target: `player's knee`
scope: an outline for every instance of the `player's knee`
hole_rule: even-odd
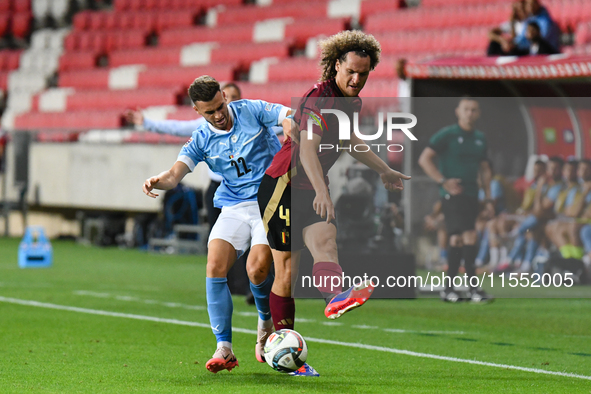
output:
[[[311,245],[307,245],[310,249],[319,253],[329,254],[330,253],[336,253],[337,249],[336,236],[332,236],[332,233],[327,233],[316,237],[312,239]]]
[[[226,277],[229,269],[226,264],[225,264],[220,260],[213,258],[212,259],[208,259],[206,267],[207,275],[209,277],[221,278]]]
[[[254,259],[249,259],[246,266],[247,274],[249,278],[252,283],[258,284],[262,282],[267,278],[269,271],[269,266],[266,258],[258,257]]]

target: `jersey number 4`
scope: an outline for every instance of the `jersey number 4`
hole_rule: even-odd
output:
[[[237,171],[237,176],[240,177],[252,171],[252,169],[248,168],[244,158],[240,157],[235,161],[233,160],[230,161],[231,165],[235,167]],[[244,170],[244,171],[245,172],[241,171],[240,165],[241,163]]]

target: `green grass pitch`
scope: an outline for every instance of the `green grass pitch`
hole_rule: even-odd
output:
[[[434,299],[402,300],[373,300],[333,323],[323,316],[324,303],[320,300],[298,300],[296,329],[308,339],[309,363],[320,372],[321,378],[296,378],[281,374],[254,359],[256,309],[246,305],[242,296],[235,296],[233,327],[241,329],[234,333],[233,344],[240,366],[231,372],[209,373],[204,367],[215,348],[215,339],[209,328],[205,300],[205,257],[153,255],[134,250],[102,249],[61,241],[54,241],[54,266],[46,269],[20,269],[17,265],[18,239],[0,239],[0,393],[221,393],[356,393],[465,393],[472,392],[495,393],[591,393],[591,299],[500,299],[489,305],[448,305]],[[559,375],[546,374],[542,371],[553,371]],[[329,343],[312,339],[340,342]]]

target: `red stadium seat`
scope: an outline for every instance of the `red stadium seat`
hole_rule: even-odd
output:
[[[0,71],[0,90],[4,90],[3,91],[7,90],[8,77],[9,73],[8,71]]]
[[[13,50],[11,51],[3,51],[4,55],[4,65],[3,69],[8,71],[17,69],[19,67],[20,57],[22,51],[18,50]]]
[[[87,28],[93,30],[103,29],[104,25],[105,13],[103,12],[90,12],[89,15],[88,20],[88,24]]]
[[[4,36],[8,31],[9,29],[10,16],[7,12],[6,14],[0,14],[0,37]]]
[[[396,0],[364,0],[361,4],[361,10],[360,17],[363,21],[367,16],[382,13],[386,11],[396,10],[404,7],[404,1]]]
[[[11,6],[10,1],[4,1],[0,2],[0,13],[8,13],[8,11],[10,11]]]
[[[73,18],[73,25],[75,29],[79,30],[83,30],[87,28],[89,22],[89,18],[90,12],[86,11],[82,11],[75,14]]]
[[[253,34],[253,24],[242,24],[216,27],[212,28],[202,26],[196,27],[175,28],[164,31],[159,38],[159,45],[164,46],[174,46],[185,45],[197,42],[214,42],[225,43],[248,42],[252,42]]]
[[[248,5],[240,7],[228,8],[226,11],[218,13],[217,20],[218,24],[222,25],[234,23],[243,23],[260,21],[265,19],[289,17],[300,18],[310,17],[311,12],[321,18],[326,16],[326,8],[324,4],[319,8],[315,2],[309,3],[291,2],[293,3],[282,4],[275,6],[261,7],[253,5]]]
[[[274,82],[303,81],[314,81],[318,79],[320,72],[317,60],[312,60],[305,58],[293,58],[291,59],[286,59],[278,62],[278,63],[269,65],[268,72],[268,82]]]
[[[313,81],[305,81],[301,82],[282,82],[262,84],[240,83],[238,84],[242,92],[242,96],[253,99],[261,99],[269,102],[278,103],[288,106],[291,106],[292,97],[301,97],[312,87],[315,82]]]
[[[588,43],[591,42],[591,22],[586,22],[588,23],[583,23],[579,24],[575,33],[575,45],[579,46],[583,46]]]
[[[30,13],[31,11],[31,0],[12,0],[12,10],[16,13],[25,12]],[[8,0],[4,0],[5,2],[9,2]]]
[[[251,62],[257,60],[268,57],[273,57],[284,58],[289,56],[289,49],[292,43],[293,42],[287,41],[286,42],[235,44],[226,44],[212,50],[211,55],[211,59],[212,63],[231,62],[238,62],[247,69]]]
[[[156,0],[144,0],[144,9],[148,10],[152,10],[157,8],[156,5]]]
[[[131,49],[114,51],[109,54],[109,64],[111,67],[115,67],[123,65],[135,64],[158,65],[179,65],[181,49],[177,47],[175,48],[157,48]]]
[[[114,12],[106,12],[104,16],[104,29],[108,30],[112,30],[117,28],[117,22],[118,24],[116,13]]]
[[[134,19],[134,13],[132,12],[124,12],[120,13],[115,14],[115,27],[119,29],[128,29],[133,27]]]
[[[208,8],[220,5],[231,6],[235,7],[237,6],[241,6],[246,2],[243,0],[199,0],[199,3],[203,6],[207,8]]]
[[[97,62],[98,53],[93,51],[78,51],[76,52],[67,52],[63,54],[60,58],[59,63],[59,71],[61,72],[69,70],[83,69],[95,67]]]
[[[31,18],[31,14],[28,12],[23,12],[19,13],[16,13],[12,15],[11,29],[13,36],[20,38],[24,38],[28,35],[30,28]]]
[[[137,12],[131,13],[131,25],[128,27],[135,29],[139,29],[150,30],[154,29],[157,24],[157,19],[159,15],[158,11],[150,10],[152,11]]]
[[[95,110],[73,111],[54,113],[48,113],[32,112],[20,115],[15,118],[15,129],[36,129],[40,130],[47,129],[75,129],[80,130],[94,128],[100,128],[107,129],[120,128],[122,124],[122,112],[119,108],[118,110],[99,111]]]
[[[167,119],[184,120],[192,120],[196,119],[199,115],[194,111],[193,107],[189,106],[177,106],[176,111],[175,111],[171,113],[167,114]]]
[[[179,88],[158,88],[147,88],[145,89],[115,90],[108,90],[104,89],[100,90],[95,89],[89,90],[79,90],[67,97],[67,110],[71,111],[87,109],[115,109],[170,105],[176,105],[179,92]]]
[[[76,70],[60,72],[58,78],[58,87],[71,87],[81,89],[89,89],[108,88],[109,82],[109,69],[88,69],[86,70]]]
[[[195,18],[199,10],[188,10],[176,11],[172,11],[161,11],[157,13],[155,28],[157,32],[161,32],[167,29],[179,27],[184,27],[193,26]]]
[[[149,67],[138,75],[138,87],[178,87],[184,89],[188,88],[195,78],[205,74],[209,75],[215,78],[219,81],[230,81],[234,79],[234,75],[237,65],[233,64],[220,65],[197,67],[164,66],[158,67]]]
[[[338,18],[332,19],[324,18],[320,19],[311,18],[307,19],[297,19],[292,23],[287,25],[285,29],[285,39],[294,39],[296,47],[303,47],[309,38],[321,35],[325,35],[329,36],[345,29],[349,21],[349,18]]]
[[[115,11],[125,11],[129,9],[129,0],[113,0],[113,7]]]

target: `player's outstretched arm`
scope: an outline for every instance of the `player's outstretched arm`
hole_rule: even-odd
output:
[[[160,195],[151,191],[155,189],[162,190],[170,190],[177,186],[178,184],[190,170],[185,163],[177,161],[170,170],[165,171],[155,176],[149,178],[143,183],[143,192],[150,197],[155,198]]]
[[[313,203],[313,207],[316,212],[322,219],[326,218],[327,224],[335,218],[334,206],[329,194],[328,188],[324,179],[324,173],[318,157],[317,153],[321,139],[321,136],[314,134],[311,140],[305,138],[301,139],[300,157],[304,170],[310,181],[315,191],[316,195]]]
[[[363,150],[362,152],[358,152],[354,149],[351,148],[350,155],[360,162],[368,166],[379,174],[384,185],[389,190],[402,190],[404,186],[402,180],[409,180],[412,178],[397,171],[393,170],[381,159],[372,151],[368,147],[367,151]],[[365,142],[355,135],[351,137],[351,146],[365,145]]]

